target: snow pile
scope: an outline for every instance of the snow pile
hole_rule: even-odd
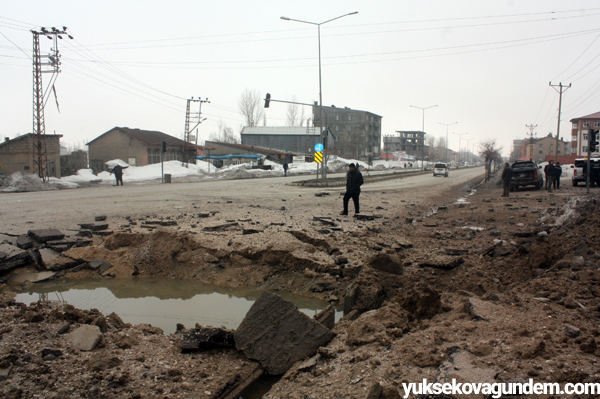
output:
[[[116,166],[118,165],[124,168],[129,167],[130,165],[120,159],[114,159],[116,160],[112,160],[105,162],[105,165],[111,170]]]
[[[75,175],[49,179],[50,184],[44,183],[35,175],[18,172],[8,177],[0,178],[0,192],[36,191],[58,189],[76,188],[94,183],[105,184],[114,184],[115,176],[109,172],[117,165],[128,167],[123,170],[123,179],[125,184],[132,183],[155,182],[161,180],[161,163],[138,167],[131,166],[118,158],[105,163],[109,171],[104,171],[95,176],[91,169],[80,169]],[[197,165],[192,163],[186,165],[179,161],[168,161],[163,164],[164,174],[169,174],[174,178],[196,177],[200,179],[213,180],[243,179],[265,177],[284,176],[283,165],[265,159],[264,166],[270,166],[271,170],[253,169],[257,162],[252,162],[224,167],[219,169],[205,161],[200,161]],[[358,164],[361,171],[398,168],[402,169],[408,163],[400,161],[374,161],[374,166],[370,166],[364,162],[351,159],[346,159],[335,156],[331,156],[327,165],[328,173],[346,173],[350,163]],[[288,175],[308,175],[316,173],[317,164],[313,162],[297,162],[288,164]]]
[[[58,187],[43,182],[37,175],[20,172],[16,172],[8,176],[0,177],[0,192],[22,192],[39,191],[54,190]]]

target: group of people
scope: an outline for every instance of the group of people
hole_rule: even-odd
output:
[[[562,174],[562,168],[559,162],[554,163],[554,160],[550,160],[548,164],[544,167],[545,179],[545,189],[550,192],[552,192],[552,189],[560,189],[560,178]],[[510,182],[513,175],[513,171],[508,162],[504,163],[504,168],[501,177],[503,185],[503,193],[502,197],[508,197],[510,190]]]
[[[545,179],[545,189],[550,192],[552,192],[552,189],[560,189],[560,179],[562,172],[562,168],[559,162],[554,163],[554,160],[550,160],[548,164],[544,167]]]

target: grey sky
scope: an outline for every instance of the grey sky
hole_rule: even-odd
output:
[[[437,137],[446,135],[445,123],[459,122],[449,127],[450,148],[458,151],[459,137],[451,132],[463,133],[461,147],[494,137],[507,156],[514,138],[526,138],[526,124],[537,124],[538,137],[556,132],[558,95],[548,82],[573,85],[563,96],[561,136],[570,141],[570,119],[600,111],[600,56],[600,2],[592,0],[559,0],[301,1],[112,1],[0,1],[0,116],[0,135],[11,137],[32,131],[32,28],[67,26],[76,40],[60,40],[62,71],[56,82],[60,114],[52,97],[46,108],[46,132],[62,134],[67,143],[83,143],[116,126],[157,130],[182,138],[184,132],[186,98],[201,96],[212,102],[203,106],[203,116],[208,118],[199,128],[200,141],[207,139],[221,121],[238,131],[244,122],[236,107],[243,89],[255,90],[263,96],[268,92],[275,98],[309,103],[318,100],[317,26],[281,20],[280,15],[319,23],[353,11],[359,12],[321,27],[323,104],[369,111],[383,116],[382,135],[391,135],[397,130],[421,130],[422,111],[409,106],[438,106],[425,111],[425,131]],[[287,106],[273,103],[266,113],[268,126],[285,125]],[[51,41],[42,38],[42,54],[48,53]]]

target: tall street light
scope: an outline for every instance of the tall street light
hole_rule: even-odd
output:
[[[326,177],[326,163],[328,152],[328,146],[325,139],[323,135],[323,130],[322,89],[321,57],[320,29],[321,25],[325,24],[332,21],[351,15],[358,14],[356,10],[355,12],[348,13],[319,23],[295,19],[283,16],[279,18],[287,21],[292,21],[304,23],[312,25],[316,25],[318,28],[318,50],[319,72],[319,105],[320,111],[319,115],[320,129],[321,139],[324,146],[324,154],[323,158],[324,160],[322,168],[322,178],[325,179]]]
[[[459,157],[457,167],[458,168],[460,167],[461,153],[460,154],[461,148],[461,139],[462,135],[465,135],[469,133],[456,133],[454,132],[452,133],[459,136],[459,152],[458,150]]]
[[[439,123],[438,121],[438,125],[439,124],[446,126],[446,134],[445,153],[445,163],[448,163],[448,127],[452,125],[456,124],[459,122],[448,123],[450,124],[443,123]]]
[[[422,111],[422,130],[423,134],[422,149],[422,170],[424,170],[424,156],[425,136],[425,131],[424,127],[425,117],[425,110],[431,108],[436,107],[439,105],[434,105],[426,107],[420,107],[412,105],[409,106],[412,107],[423,110]]]
[[[466,140],[467,142],[465,158],[466,158],[467,162],[469,162],[469,155],[470,151],[469,150],[469,146],[472,141],[476,140],[476,138],[471,138]]]

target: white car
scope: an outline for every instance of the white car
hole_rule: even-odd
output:
[[[436,163],[434,166],[433,172],[433,176],[443,175],[444,177],[448,177],[449,172],[449,168],[447,164],[445,163]]]

